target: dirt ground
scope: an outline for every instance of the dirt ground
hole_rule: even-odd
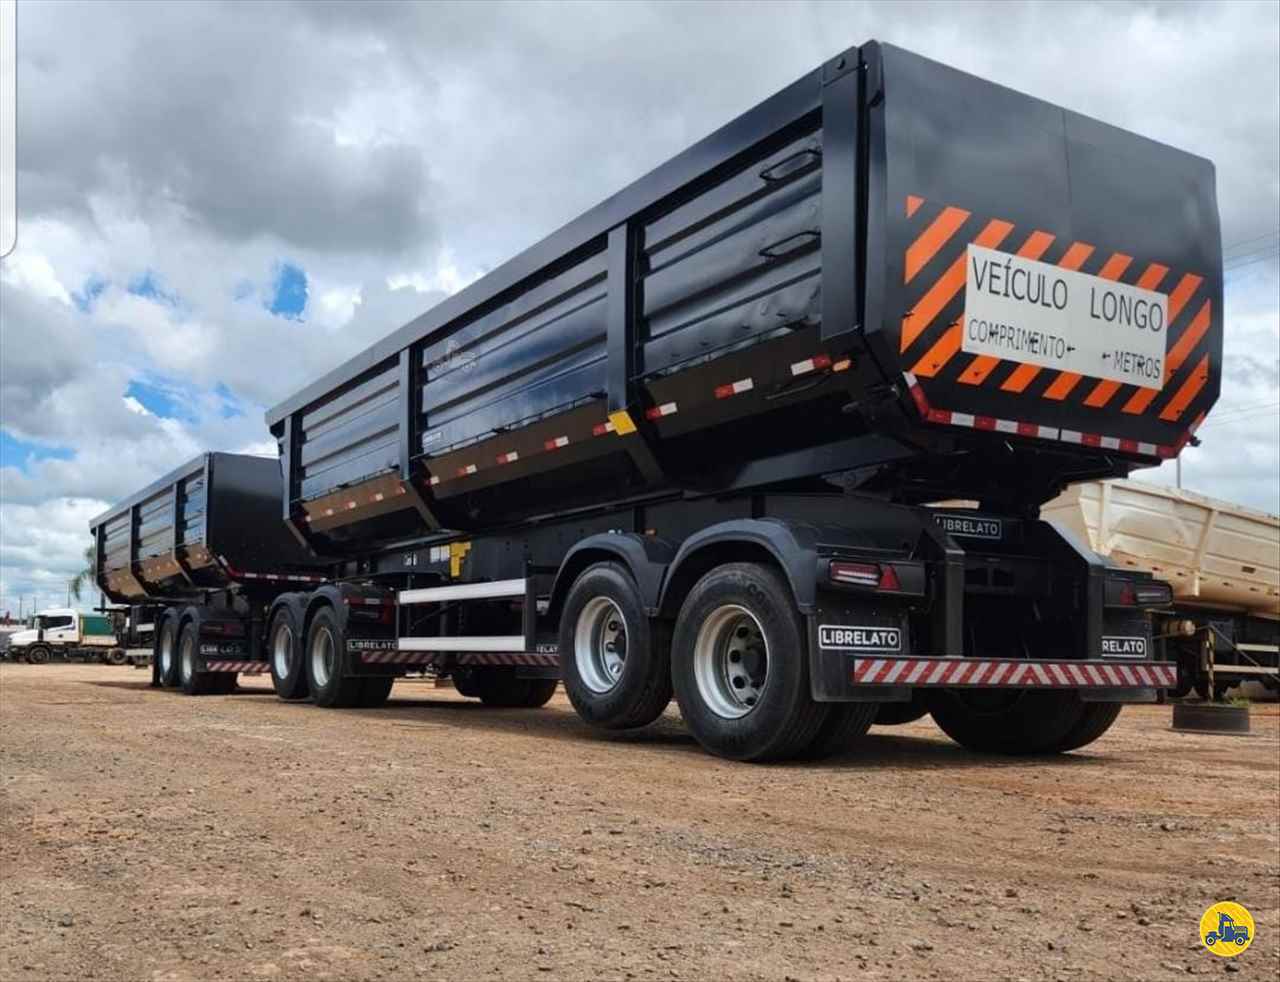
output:
[[[1275,706],[1255,707],[1252,737],[1193,736],[1170,732],[1168,707],[1129,708],[1108,735],[1088,749],[1047,762],[981,758],[952,745],[929,721],[874,730],[857,754],[819,765],[749,766],[705,756],[672,714],[640,735],[608,740],[586,729],[560,694],[543,710],[491,710],[420,681],[398,683],[388,707],[374,711],[330,711],[279,702],[260,679],[235,696],[194,699],[147,688],[147,673],[125,667],[0,665],[0,979],[660,979],[1165,979],[1218,974],[1273,980],[1280,968],[1280,717]],[[1207,905],[1228,898],[1245,904],[1257,920],[1256,942],[1235,960],[1213,956],[1198,942],[1197,921]]]

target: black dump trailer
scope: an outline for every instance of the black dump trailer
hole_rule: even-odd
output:
[[[947,733],[976,750],[1062,752],[1097,739],[1125,702],[1150,700],[1175,681],[1175,666],[1153,660],[1150,611],[1169,603],[1169,587],[1144,574],[1115,569],[1037,514],[1068,483],[1123,475],[1179,454],[1217,398],[1222,368],[1222,256],[1211,163],[879,42],[846,51],[271,410],[266,419],[279,445],[278,522],[327,565],[324,585],[281,592],[268,604],[266,640],[247,655],[269,663],[279,695],[330,705],[378,705],[398,675],[421,670],[451,676],[459,691],[497,705],[540,706],[560,677],[579,715],[604,729],[644,726],[675,698],[695,737],[714,753],[751,761],[830,753],[877,723],[904,722],[930,712]]]
[[[193,693],[231,689],[239,671],[250,672],[264,668],[257,659],[271,602],[288,586],[324,583],[326,568],[279,520],[280,464],[274,459],[222,453],[204,453],[92,520],[97,585],[112,603],[128,605],[138,638],[153,644],[156,675]]]

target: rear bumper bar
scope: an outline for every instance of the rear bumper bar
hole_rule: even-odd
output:
[[[1177,664],[1170,662],[1121,663],[1099,660],[1049,661],[995,660],[966,658],[855,658],[852,665],[852,682],[856,685],[906,686],[911,687],[1020,688],[1101,689],[1171,688],[1177,684]]]

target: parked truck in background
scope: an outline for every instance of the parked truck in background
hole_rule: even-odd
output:
[[[84,614],[72,608],[48,608],[34,615],[31,627],[14,633],[9,637],[8,658],[42,665],[55,656],[97,661],[109,660],[113,651],[118,649],[117,639],[109,619],[105,616]]]
[[[1042,516],[1073,532],[1116,566],[1144,570],[1172,585],[1174,600],[1169,607],[1156,612],[1154,640],[1159,654],[1179,665],[1179,682],[1170,694],[1221,698],[1230,687],[1253,680],[1273,692],[1280,689],[1280,517],[1184,490],[1127,480],[1075,484],[1042,508]]]
[[[114,603],[159,603],[154,683],[192,693],[230,691],[239,672],[270,672],[278,696],[331,708],[380,706],[398,676],[428,670],[492,706],[539,707],[561,677],[576,712],[591,725],[612,731],[647,725],[675,698],[692,733],[708,751],[742,761],[824,756],[877,724],[901,723],[928,713],[956,740],[975,751],[1052,754],[1087,745],[1107,730],[1125,702],[1150,701],[1177,683],[1176,663],[1156,657],[1151,614],[1171,604],[1172,588],[1143,570],[1114,565],[1040,516],[1040,507],[1075,482],[1120,477],[1178,455],[1218,397],[1222,346],[1222,260],[1211,163],[875,41],[843,53],[267,412],[278,460],[203,454],[92,521],[98,584]],[[970,499],[973,508],[925,508],[944,499]]]

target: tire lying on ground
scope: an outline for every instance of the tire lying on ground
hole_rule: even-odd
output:
[[[659,717],[671,700],[670,635],[666,622],[651,620],[644,611],[637,586],[627,570],[617,563],[603,562],[588,567],[575,580],[567,596],[560,621],[559,648],[566,693],[582,720],[604,729],[628,729],[646,725]]]
[[[1099,738],[1114,722],[1119,713],[1119,704],[1084,703],[1075,692],[1053,692],[1018,690],[941,690],[930,695],[930,712],[940,728],[959,744],[973,751],[1014,755],[1048,754],[1077,749]]]
[[[676,622],[671,656],[674,690],[685,722],[703,748],[725,758],[747,761],[781,760],[793,757],[811,745],[828,716],[828,707],[811,699],[806,634],[788,584],[774,568],[756,563],[738,562],[723,565],[704,575],[687,595]]]

